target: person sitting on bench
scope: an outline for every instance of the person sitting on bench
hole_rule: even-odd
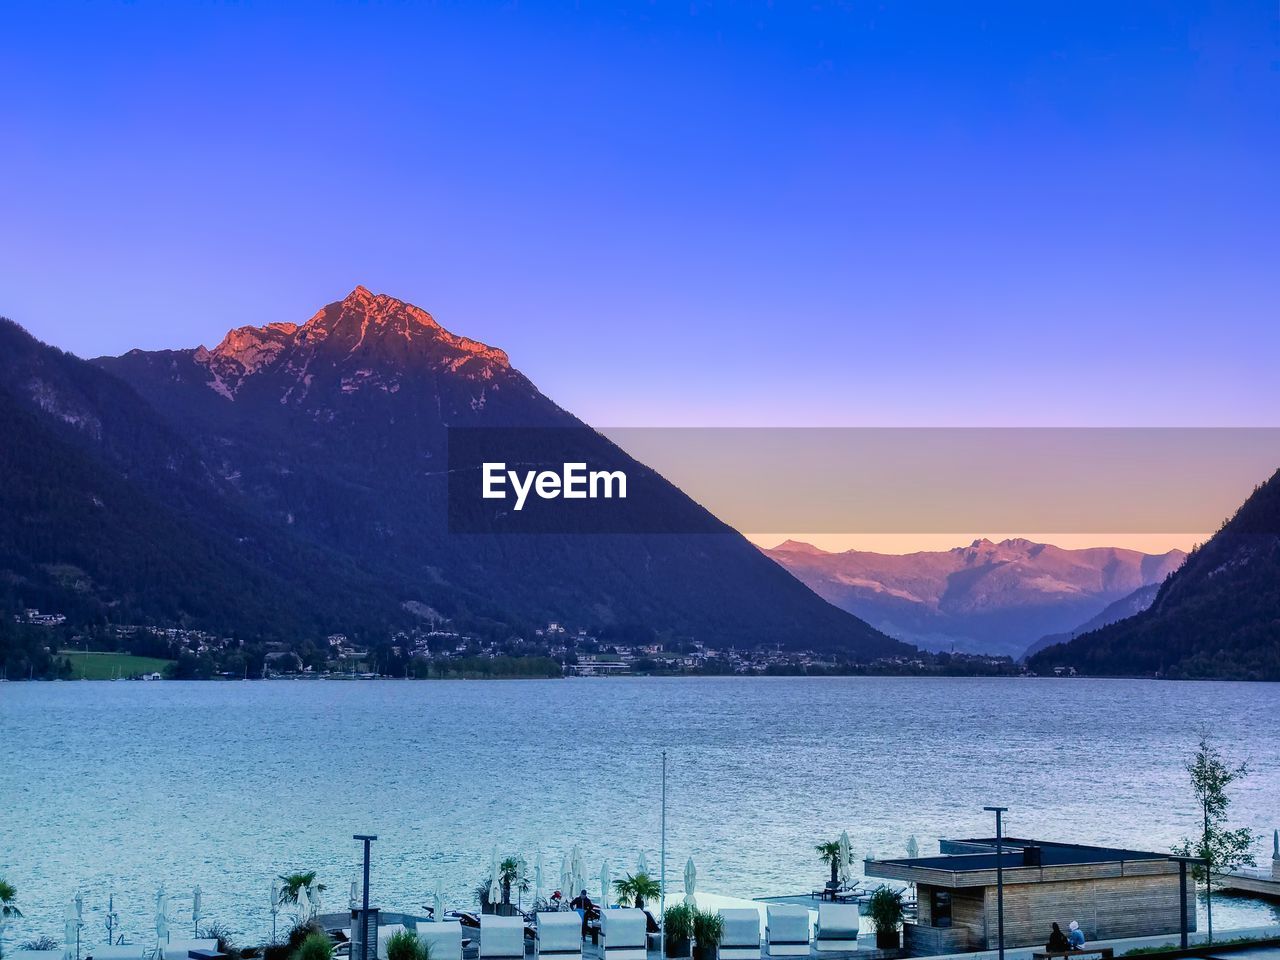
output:
[[[1061,930],[1057,922],[1052,922],[1052,930],[1046,948],[1046,952],[1051,953],[1064,953],[1070,950],[1070,944],[1066,936]]]
[[[1083,931],[1081,930],[1077,921],[1073,920],[1069,923],[1068,943],[1071,949],[1076,950],[1080,950],[1084,948],[1086,940]]]

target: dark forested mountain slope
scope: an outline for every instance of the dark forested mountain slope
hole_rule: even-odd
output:
[[[1151,605],[1159,591],[1162,582],[1156,582],[1144,585],[1131,593],[1110,604],[1099,613],[1070,631],[1047,635],[1038,640],[1028,648],[1023,659],[1030,657],[1041,650],[1053,645],[1067,642],[1075,637],[1095,630],[1141,612]]]
[[[64,613],[73,622],[155,622],[227,630],[280,639],[348,626],[379,629],[407,615],[388,615],[394,594],[339,555],[302,543],[237,508],[224,481],[211,472],[197,451],[126,384],[81,360],[41,344],[12,322],[0,320],[0,553],[0,602],[7,611],[23,605]]]
[[[1084,673],[1155,675],[1179,678],[1233,678],[1280,680],[1280,475],[1279,471],[1258,488],[1219,532],[1191,554],[1183,566],[1165,582],[1148,610],[1037,653],[1028,664],[1040,673],[1067,664]]]

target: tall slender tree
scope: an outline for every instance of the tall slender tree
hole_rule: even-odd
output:
[[[1224,758],[1207,732],[1201,732],[1197,751],[1185,765],[1200,812],[1201,829],[1198,837],[1185,839],[1173,850],[1180,856],[1197,858],[1201,862],[1193,866],[1193,877],[1205,884],[1209,942],[1213,940],[1212,893],[1213,877],[1243,866],[1256,864],[1250,850],[1256,839],[1252,830],[1246,827],[1233,829],[1227,826],[1227,815],[1231,801],[1226,788],[1248,775],[1249,769],[1245,761],[1233,767]]]

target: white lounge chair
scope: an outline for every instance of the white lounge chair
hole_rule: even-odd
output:
[[[749,908],[727,908],[719,911],[723,921],[723,931],[717,954],[719,960],[761,960],[760,916],[758,910]]]
[[[647,934],[646,917],[643,910],[632,908],[601,909],[601,942],[604,960],[647,960]]]
[[[160,948],[160,957],[164,960],[188,960],[189,952],[193,950],[202,950],[217,951],[217,939],[188,939],[186,940],[171,940],[166,944],[162,944]]]
[[[814,940],[815,950],[819,952],[852,951],[857,948],[860,914],[857,904],[824,903],[819,905],[817,925]]]
[[[555,958],[559,960],[581,960],[582,952],[581,917],[574,911],[557,911],[536,913],[537,936],[535,953],[538,958]]]
[[[480,917],[480,937],[479,956],[480,960],[523,960],[525,955],[524,938],[524,923],[522,918],[518,916],[509,917],[485,914]]]
[[[98,946],[92,949],[83,949],[81,954],[94,960],[141,960],[146,949],[140,944],[112,944]],[[6,958],[14,956],[12,954],[6,954]]]
[[[435,922],[420,922],[415,926],[419,939],[428,949],[431,960],[463,960],[463,937],[461,924],[458,920]]]
[[[767,922],[765,934],[765,942],[768,955],[772,957],[781,957],[808,956],[810,952],[810,926],[808,909],[802,906],[793,904],[768,904],[767,909]]]

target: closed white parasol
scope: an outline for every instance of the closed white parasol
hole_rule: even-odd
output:
[[[502,902],[502,898],[500,876],[500,867],[496,845],[492,848],[491,859],[491,867],[488,897],[491,906],[496,906]]]
[[[853,856],[849,837],[847,831],[842,831],[839,841],[839,863],[838,868],[839,876],[842,886],[848,887],[852,881],[853,867]]]
[[[310,895],[306,886],[300,886],[297,891],[296,908],[298,923],[306,923],[312,918],[312,908]]]
[[[167,944],[169,940],[168,901],[167,893],[162,883],[156,894],[156,906],[155,925],[157,941],[160,946]]]
[[[77,954],[79,923],[74,901],[68,904],[64,914],[64,943],[63,960],[76,960]]]
[[[576,897],[585,890],[586,881],[585,866],[578,846],[575,844],[572,855],[572,897]]]
[[[562,858],[559,879],[559,891],[562,897],[561,908],[568,909],[568,904],[573,899],[572,882],[572,875],[570,865],[570,858],[566,856]]]

